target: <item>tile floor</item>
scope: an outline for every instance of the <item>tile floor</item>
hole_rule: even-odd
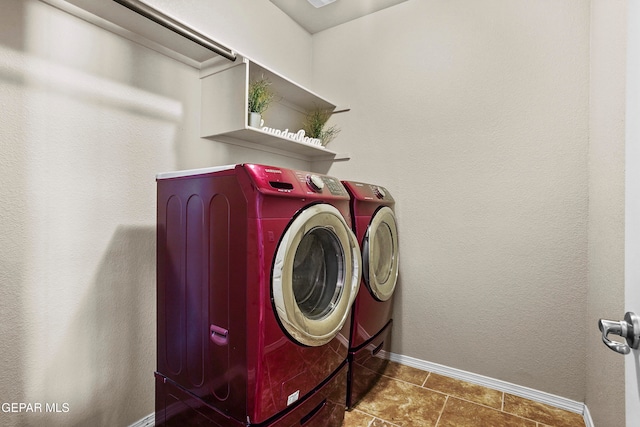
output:
[[[582,415],[576,414],[505,393],[392,362],[389,362],[384,371],[384,375],[367,395],[350,411],[345,414],[344,427],[499,427],[505,426],[514,427],[585,427]]]

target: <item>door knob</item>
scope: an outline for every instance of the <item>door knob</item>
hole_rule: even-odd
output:
[[[622,321],[616,321],[601,319],[598,322],[599,329],[602,333],[602,339],[605,345],[607,345],[612,350],[622,354],[629,354],[632,348],[637,350],[640,346],[640,318],[634,312],[627,312]],[[626,339],[627,344],[611,341],[608,337],[609,334],[613,334],[618,335]]]

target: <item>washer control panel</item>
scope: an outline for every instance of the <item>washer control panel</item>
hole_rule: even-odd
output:
[[[324,189],[328,190],[331,195],[338,196],[347,196],[348,194],[340,181],[336,178],[324,175],[301,172],[297,172],[298,180],[305,183],[308,189],[309,189],[315,193],[323,193]]]
[[[307,174],[306,178],[306,182],[309,188],[315,192],[321,193],[325,186],[325,184],[321,177],[317,175],[313,174]]]
[[[384,199],[386,194],[383,188],[378,186],[371,186],[374,194],[378,199]]]
[[[343,199],[349,199],[349,194],[339,179],[329,176],[309,172],[262,165],[248,164],[242,165],[251,176],[257,188],[262,191],[301,196],[306,197],[316,194],[323,197],[332,196]]]

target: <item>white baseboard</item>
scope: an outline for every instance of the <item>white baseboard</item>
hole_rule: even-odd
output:
[[[593,420],[587,406],[585,404],[584,408],[584,412],[583,416],[585,424],[586,427],[595,427],[593,421]]]
[[[130,425],[129,427],[154,427],[155,423],[155,413],[152,413]]]
[[[595,427],[587,406],[583,403],[575,401],[548,393],[521,386],[504,381],[426,361],[408,356],[392,353],[387,353],[382,355],[394,362],[424,370],[486,387],[521,397],[575,413],[582,414],[586,427]],[[155,414],[152,413],[128,427],[153,427],[155,422]]]
[[[586,427],[594,427],[588,409],[584,403],[558,396],[548,393],[500,380],[442,365],[399,354],[391,353],[387,353],[386,357],[390,360],[405,365],[475,384],[521,397],[575,413],[583,415]]]

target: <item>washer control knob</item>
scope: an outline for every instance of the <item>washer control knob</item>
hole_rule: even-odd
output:
[[[373,188],[373,191],[375,195],[378,199],[384,199],[384,198],[386,195],[383,189],[377,186]]]
[[[308,174],[306,178],[307,183],[310,188],[315,192],[322,192],[322,191],[325,186],[325,184],[321,177],[317,175],[312,174]]]

